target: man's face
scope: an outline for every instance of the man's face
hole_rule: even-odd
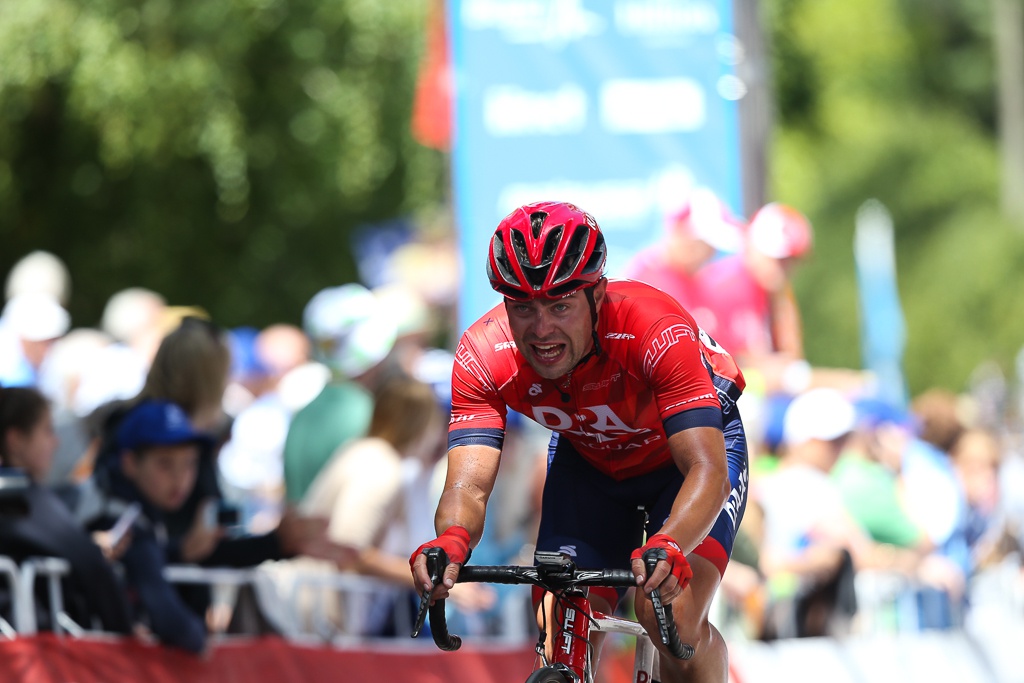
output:
[[[568,297],[554,300],[536,299],[526,302],[520,302],[506,299],[505,304],[513,337],[518,348],[532,368],[542,377],[549,379],[559,378],[573,369],[592,347],[593,322],[586,296],[582,290]],[[608,281],[602,279],[594,288],[595,303],[599,311]]]
[[[176,510],[184,504],[192,490],[197,475],[199,456],[199,450],[197,445],[189,443],[185,444],[148,447],[143,455],[127,451],[123,457],[124,473],[136,486],[147,500],[159,509],[168,512]]]

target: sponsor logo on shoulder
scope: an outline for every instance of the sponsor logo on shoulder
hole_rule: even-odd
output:
[[[644,356],[644,371],[649,375],[671,347],[677,344],[681,339],[686,338],[696,341],[697,336],[688,324],[678,323],[664,329],[659,336],[652,340]]]
[[[625,340],[634,339],[636,337],[632,334],[621,332],[610,332],[605,335],[605,339]]]
[[[516,348],[515,347],[515,341],[506,341],[504,342],[500,342],[495,344],[494,349],[495,352],[512,349]]]
[[[542,392],[542,386],[538,383],[533,383],[529,389],[528,392],[530,396],[539,396]]]

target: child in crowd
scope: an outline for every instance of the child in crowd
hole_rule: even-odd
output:
[[[64,582],[64,610],[74,621],[87,628],[98,627],[104,630],[125,634],[132,631],[126,595],[100,549],[77,522],[57,495],[42,483],[48,475],[58,443],[54,431],[50,405],[40,392],[33,388],[0,388],[0,465],[9,474],[20,473],[31,482],[23,493],[20,514],[7,510],[0,514],[0,553],[19,563],[33,557],[61,557],[69,563],[70,571]],[[50,611],[37,609],[40,629],[47,629],[55,626],[46,621]]]
[[[139,618],[144,622],[160,642],[196,653],[204,651],[206,644],[206,631],[202,618],[185,604],[175,589],[162,575],[168,561],[176,561],[178,553],[168,540],[164,517],[182,507],[192,491],[197,476],[201,446],[209,444],[209,437],[195,429],[185,413],[178,405],[166,401],[146,400],[135,406],[124,418],[116,434],[121,456],[104,479],[103,513],[92,525],[101,528],[109,528],[136,503],[140,512],[133,523],[131,541],[121,558],[126,582]],[[208,536],[210,543],[216,543],[219,538]]]

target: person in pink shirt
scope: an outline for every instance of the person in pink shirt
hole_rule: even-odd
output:
[[[696,287],[695,276],[699,269],[709,262],[720,252],[737,252],[742,244],[742,221],[735,217],[714,193],[704,187],[692,191],[681,208],[666,218],[664,237],[655,244],[637,253],[626,266],[622,276],[649,284],[670,295],[685,308],[692,310]]]
[[[741,252],[711,261],[701,268],[693,278],[695,286],[691,294],[691,310],[700,327],[744,366],[760,367],[768,363],[789,367],[792,363],[803,359],[802,331],[799,312],[790,282],[790,274],[797,263],[810,252],[812,241],[811,224],[799,211],[781,204],[771,202],[754,215],[746,232],[745,246]]]

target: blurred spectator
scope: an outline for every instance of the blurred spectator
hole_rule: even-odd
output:
[[[930,389],[911,400],[911,412],[915,418],[917,429],[903,448],[901,459],[904,499],[908,510],[916,522],[925,530],[934,546],[952,556],[966,569],[964,526],[966,511],[964,497],[948,452],[964,429],[958,414],[958,397],[952,392],[941,389]]]
[[[381,310],[387,311],[394,323],[396,338],[389,359],[400,371],[409,376],[413,376],[421,357],[431,345],[432,329],[431,311],[423,297],[411,287],[403,284],[390,284],[373,289],[372,292]]]
[[[105,333],[89,328],[79,328],[73,330],[55,342],[41,369],[39,388],[52,402],[54,428],[59,438],[59,443],[47,482],[59,492],[81,483],[83,478],[79,467],[90,446],[88,431],[79,399],[84,376],[98,365],[111,340]]]
[[[746,374],[751,367],[773,376],[767,387],[769,391],[785,390],[796,394],[810,384],[810,370],[803,361],[802,333],[799,312],[790,282],[790,274],[797,264],[810,253],[812,239],[811,225],[804,216],[790,207],[774,203],[761,208],[751,220],[742,252],[708,263],[698,274],[698,293],[691,311],[701,328],[735,357]]]
[[[855,413],[852,404],[836,390],[816,389],[800,395],[787,408],[784,420],[784,447],[778,469],[760,480],[751,490],[751,495],[764,512],[764,538],[760,553],[761,568],[767,579],[770,592],[769,616],[765,626],[765,638],[835,635],[845,631],[856,609],[853,587],[853,560],[866,552],[868,539],[843,507],[840,495],[829,478],[846,438],[854,427]]]
[[[162,296],[148,289],[133,287],[116,292],[107,302],[103,311],[101,328],[113,341],[84,368],[75,399],[75,411],[80,415],[87,415],[101,405],[114,400],[131,398],[139,393],[143,387],[148,369],[165,332],[162,323],[167,306]]]
[[[934,388],[922,392],[911,401],[911,411],[917,417],[920,438],[944,453],[948,453],[965,428],[961,415],[960,399],[955,393],[946,389]]]
[[[70,316],[57,300],[48,294],[36,292],[20,293],[8,300],[0,317],[0,386],[37,386],[40,369],[53,343],[67,332],[70,326]]]
[[[1003,461],[1003,449],[997,437],[989,430],[978,428],[964,430],[954,444],[950,453],[958,479],[964,492],[966,507],[966,540],[971,556],[971,570],[976,571],[996,564],[1012,551],[1020,551],[1014,531],[1002,513],[1000,471]]]
[[[431,509],[407,510],[406,482],[414,481],[427,464],[433,465],[441,446],[444,424],[433,392],[425,383],[406,378],[394,378],[384,384],[376,394],[373,415],[367,435],[337,450],[313,483],[300,507],[307,514],[330,516],[328,534],[334,542],[355,548],[358,552],[350,568],[357,573],[378,577],[413,590],[408,564],[408,549],[416,546],[407,522],[409,512],[418,517],[431,516]],[[389,604],[368,606],[365,622],[368,635],[380,635],[385,629],[384,618],[392,611]]]
[[[921,628],[947,628],[958,623],[968,569],[965,545],[957,543],[936,544],[920,520],[922,513],[911,508],[905,493],[908,483],[904,466],[906,455],[914,441],[915,423],[911,415],[883,401],[871,399],[858,402],[858,426],[833,474],[833,478],[842,495],[844,505],[875,542],[895,559],[894,566],[884,568],[895,570],[905,579],[905,587],[894,597],[906,607],[900,627],[910,630]]]
[[[268,534],[224,538],[225,529],[208,518],[209,511],[223,500],[216,465],[217,451],[229,431],[221,405],[230,366],[229,349],[223,330],[207,320],[186,316],[177,328],[164,338],[157,352],[142,392],[131,400],[112,403],[98,409],[92,418],[98,439],[95,474],[77,511],[81,519],[91,519],[103,497],[95,495],[96,490],[109,490],[110,486],[103,480],[117,470],[120,454],[115,435],[128,410],[147,400],[167,401],[181,406],[195,429],[214,436],[209,442],[202,442],[195,484],[183,505],[164,515],[172,556],[176,562],[194,562],[209,566],[248,567],[266,560],[293,556],[301,552],[331,557],[338,550],[326,542],[326,520],[302,518],[294,510],[286,509],[277,527]],[[206,590],[188,589],[191,604],[199,613],[205,609],[208,598]],[[212,545],[208,542],[211,537],[219,541]]]
[[[173,586],[164,577],[164,569],[173,552],[168,546],[168,532],[165,525],[165,515],[177,511],[185,503],[195,483],[199,467],[201,445],[209,444],[210,438],[193,427],[184,411],[172,402],[143,400],[132,407],[120,422],[115,441],[118,455],[100,484],[104,498],[101,512],[91,523],[92,529],[109,530],[134,502],[142,509],[132,525],[132,537],[120,560],[138,618],[148,627],[160,642],[196,653],[202,652],[206,646],[206,631],[202,617],[189,609]],[[196,549],[199,554],[209,553],[218,539],[208,535],[204,540],[208,547]]]
[[[118,342],[136,351],[148,365],[155,353],[160,341],[160,324],[167,305],[163,296],[149,289],[138,287],[133,287],[117,291],[105,304],[100,328]]]
[[[699,188],[692,191],[681,208],[667,218],[663,237],[658,243],[638,253],[625,268],[624,277],[645,282],[671,295],[696,317],[696,308],[701,305],[696,290],[697,284],[695,277],[698,271],[715,257],[716,253],[731,253],[740,250],[742,242],[741,220],[733,216],[717,196],[707,188]]]
[[[294,412],[310,402],[327,382],[327,372],[318,373],[314,370],[322,366],[309,367],[310,343],[308,337],[298,328],[291,325],[274,324],[257,333],[253,339],[253,362],[259,369],[259,380],[249,385],[255,392],[250,401],[236,416],[232,424],[230,437],[218,457],[219,472],[228,486],[228,497],[236,500],[242,507],[242,524],[252,533],[262,533],[274,527],[279,520],[284,495],[283,454],[286,437]]]
[[[103,630],[126,634],[132,631],[126,595],[100,549],[73,518],[63,503],[51,490],[42,484],[48,473],[57,444],[50,408],[43,395],[33,388],[0,388],[0,467],[24,470],[31,482],[26,494],[27,509],[24,515],[0,514],[0,551],[20,563],[31,557],[62,557],[70,563],[71,572],[63,581],[64,610],[80,625],[91,629],[94,619]],[[52,628],[56,625],[43,622],[42,628]],[[40,610],[40,616],[49,615],[49,610]]]
[[[857,403],[857,423],[844,451],[831,475],[841,494],[844,505],[870,536],[878,542],[904,548],[921,548],[927,552],[933,547],[923,530],[909,514],[902,497],[901,464],[903,450],[910,436],[913,424],[911,416],[885,402],[876,400],[862,400]]]
[[[66,307],[70,301],[71,285],[70,274],[65,263],[57,256],[47,251],[36,250],[21,258],[12,268],[7,277],[5,287],[5,301],[22,294],[43,294],[57,301],[61,306]]]
[[[286,500],[292,504],[302,499],[313,481],[338,447],[352,439],[365,435],[373,408],[372,393],[383,371],[383,362],[391,351],[397,337],[396,325],[388,311],[384,311],[370,291],[358,284],[352,283],[320,290],[308,303],[303,313],[303,326],[313,345],[314,357],[331,370],[331,379],[317,396],[294,416],[289,427],[284,450],[284,469]]]

